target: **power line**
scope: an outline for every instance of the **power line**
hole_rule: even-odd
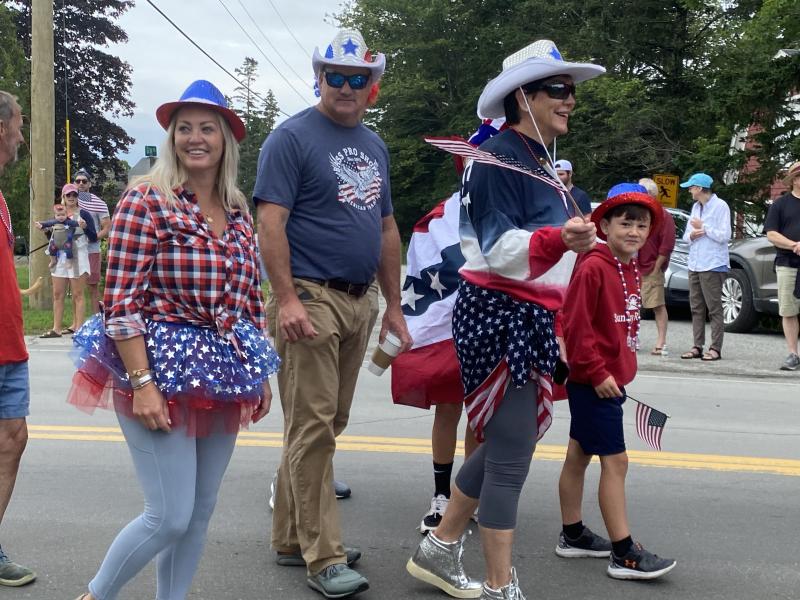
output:
[[[308,105],[311,105],[306,98],[286,77],[269,58],[242,25],[238,19],[234,16],[222,0],[217,0],[219,4],[220,4],[262,55],[278,74],[295,93]]]
[[[271,41],[257,23],[242,1],[243,0],[238,0],[238,3],[250,19],[251,22],[274,51],[277,55],[292,72],[296,76],[310,89],[313,89],[303,76],[296,72],[291,65],[282,55],[276,46]]]
[[[272,0],[268,0],[278,17],[286,29],[297,44],[306,55],[311,59],[311,56],[289,27],[285,20],[283,18],[275,5]]]
[[[146,0],[152,7],[195,47],[231,78],[246,89],[248,87],[200,46],[173,21],[162,11],[156,6],[152,0]],[[291,115],[278,107],[278,111],[286,117],[291,117]],[[263,101],[267,101],[260,95],[253,90],[253,95]]]

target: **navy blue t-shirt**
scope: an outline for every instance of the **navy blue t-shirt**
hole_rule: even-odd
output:
[[[591,199],[587,192],[576,186],[574,186],[569,190],[584,215],[588,215],[592,212],[591,203]]]
[[[764,227],[765,231],[776,231],[793,241],[800,241],[800,199],[789,192],[774,201],[767,214]],[[778,248],[776,254],[775,264],[779,266],[792,266],[795,261],[795,254],[790,250]]]
[[[291,212],[286,227],[291,255],[291,269],[293,277],[323,279],[339,278],[355,283],[368,283],[375,277],[380,259],[382,219],[393,212],[390,193],[388,150],[379,136],[362,124],[352,128],[339,125],[312,107],[295,115],[283,123],[268,136],[260,152],[257,178],[253,193],[255,202],[270,202],[286,208]]]

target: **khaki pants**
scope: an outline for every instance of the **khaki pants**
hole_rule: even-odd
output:
[[[693,342],[696,347],[703,348],[705,343],[705,323],[707,311],[711,327],[711,342],[710,347],[721,353],[724,331],[724,320],[721,296],[722,285],[727,276],[725,272],[716,272],[712,271],[698,272],[689,271],[689,298],[692,317],[693,335]]]
[[[278,552],[302,552],[310,575],[332,564],[345,562],[339,518],[333,486],[333,460],[337,437],[346,427],[359,370],[362,364],[370,333],[369,326],[371,311],[369,295],[359,298],[300,279],[294,279],[295,286],[312,323],[318,333],[317,337],[292,343],[287,342],[278,328],[279,311],[273,298],[268,303],[269,328],[282,362],[277,378],[284,418],[284,442],[272,523],[272,546]]]

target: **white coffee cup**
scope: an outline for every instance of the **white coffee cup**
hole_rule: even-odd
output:
[[[401,346],[401,342],[399,338],[391,332],[387,332],[384,341],[376,347],[367,369],[372,373],[378,376],[382,375],[391,364],[395,357],[399,354]]]

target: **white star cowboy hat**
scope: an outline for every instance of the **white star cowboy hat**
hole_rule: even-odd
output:
[[[165,103],[157,109],[156,116],[159,123],[164,129],[168,129],[174,113],[179,109],[188,105],[196,105],[220,113],[229,125],[237,142],[241,142],[246,134],[246,128],[242,121],[233,111],[229,109],[224,95],[210,82],[203,80],[197,80],[189,85],[178,101]]]
[[[360,32],[354,29],[342,29],[336,35],[331,43],[327,48],[324,55],[320,53],[319,48],[315,48],[312,59],[312,67],[317,78],[324,66],[336,66],[365,68],[370,70],[373,83],[380,79],[385,69],[385,55],[381,53],[373,55],[368,49]]]
[[[508,94],[527,83],[559,75],[570,75],[576,84],[606,73],[602,66],[589,63],[576,63],[564,61],[554,42],[542,39],[533,43],[506,58],[503,62],[503,70],[498,76],[488,82],[479,98],[477,110],[479,118],[490,119],[505,117],[503,102]]]

